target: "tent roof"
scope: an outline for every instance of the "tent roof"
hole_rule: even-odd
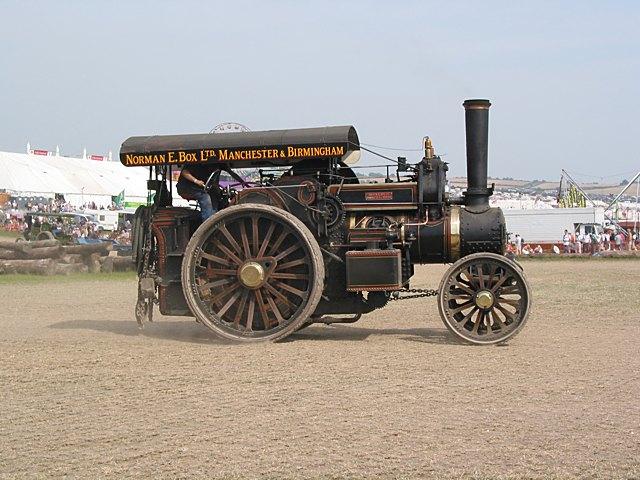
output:
[[[138,196],[143,197],[147,196],[146,183],[148,176],[148,169],[128,169],[119,162],[97,161],[93,160],[59,156],[46,156],[9,152],[0,152],[0,189],[16,192],[20,192],[51,194],[117,195],[124,190],[127,196]]]

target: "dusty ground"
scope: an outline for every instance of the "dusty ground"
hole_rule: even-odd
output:
[[[352,326],[314,326],[277,345],[237,346],[215,341],[204,327],[183,318],[160,318],[140,333],[132,317],[135,288],[133,281],[94,281],[87,285],[74,282],[0,286],[0,389],[0,471],[4,477],[46,476],[281,477],[523,477],[639,478],[640,474],[640,261],[598,261],[527,262],[523,265],[534,287],[534,311],[525,330],[505,347],[471,347],[456,344],[440,322],[434,299],[411,300],[387,307]],[[417,277],[417,287],[436,286],[444,267],[422,268]]]

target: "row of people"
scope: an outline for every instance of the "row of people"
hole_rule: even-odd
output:
[[[563,253],[593,254],[604,251],[621,251],[625,250],[634,251],[638,249],[638,233],[629,229],[625,232],[623,229],[616,232],[609,230],[604,231],[599,234],[595,233],[585,234],[581,233],[575,234],[565,230],[562,239],[563,249]]]

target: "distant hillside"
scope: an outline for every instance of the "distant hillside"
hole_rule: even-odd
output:
[[[553,193],[557,192],[559,185],[559,181],[536,180],[489,178],[488,181],[489,185],[494,183],[497,190],[507,190],[527,192],[549,193]],[[595,195],[614,195],[620,192],[623,187],[618,184],[605,185],[597,183],[585,183],[580,185],[587,193]],[[377,172],[360,174],[363,181],[380,183],[384,182],[384,177]],[[449,177],[449,181],[452,186],[464,189],[467,184],[466,177]],[[635,195],[635,188],[631,187],[634,191],[629,190],[625,193],[629,195]]]

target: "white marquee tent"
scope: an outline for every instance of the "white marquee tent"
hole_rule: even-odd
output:
[[[125,167],[118,161],[101,161],[52,155],[47,156],[9,152],[0,152],[0,191],[4,190],[15,195],[52,197],[56,194],[64,194],[65,200],[74,205],[80,205],[92,201],[99,205],[108,206],[112,197],[125,191],[125,201],[138,202],[145,202],[147,198],[146,182],[148,175],[148,168]]]

